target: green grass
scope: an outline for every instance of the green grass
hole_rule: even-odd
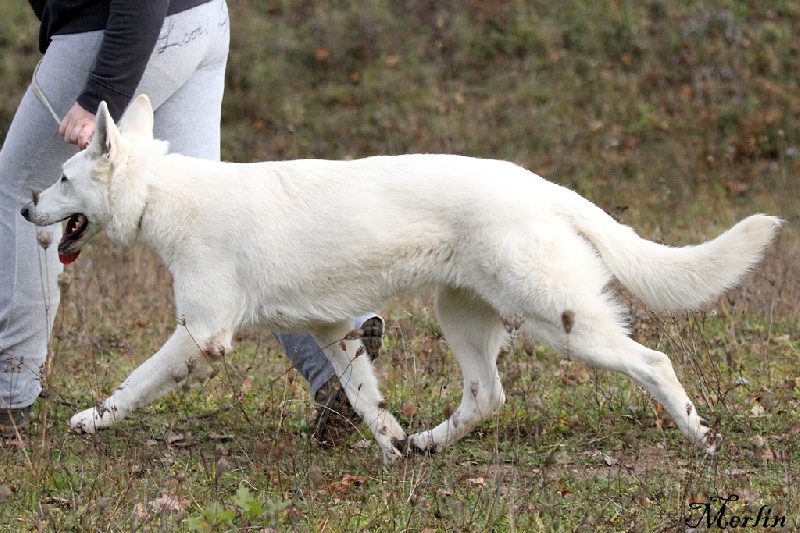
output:
[[[717,495],[740,495],[730,512],[755,516],[762,505],[787,518],[786,531],[800,529],[800,393],[798,271],[800,66],[795,36],[800,34],[800,8],[793,2],[724,1],[711,5],[683,2],[577,2],[560,5],[506,0],[493,2],[231,2],[233,38],[224,111],[223,157],[235,161],[309,157],[337,158],[408,152],[446,152],[509,159],[582,193],[649,238],[683,245],[713,236],[747,213],[768,212],[788,221],[765,261],[741,286],[705,312],[674,316],[650,314],[631,301],[635,340],[668,353],[697,408],[726,436],[720,454],[708,458],[687,444],[662,409],[628,379],[560,358],[527,339],[518,339],[499,361],[508,400],[501,412],[450,449],[432,457],[413,457],[387,469],[365,427],[342,448],[320,449],[308,437],[314,409],[304,382],[290,368],[267,331],[243,330],[220,376],[166,397],[105,432],[88,438],[67,432],[68,417],[104,397],[165,340],[175,325],[169,274],[147,250],[118,248],[99,237],[72,268],[52,341],[46,400],[41,401],[33,429],[23,444],[5,442],[0,457],[0,531],[270,531],[681,531],[691,505]],[[390,331],[377,366],[388,403],[410,432],[433,426],[459,401],[461,378],[424,297],[394,302],[384,311]],[[0,3],[0,132],[5,132],[37,58],[35,21],[24,1]]]
[[[270,525],[297,530],[468,530],[571,531],[589,526],[606,531],[676,530],[689,510],[687,501],[737,493],[745,502],[734,509],[766,505],[796,521],[798,446],[797,325],[753,321],[738,311],[723,317],[702,313],[669,317],[640,314],[634,335],[674,355],[677,370],[701,410],[726,436],[721,454],[710,459],[688,445],[662,410],[626,378],[563,360],[533,344],[517,340],[500,364],[509,401],[500,413],[449,450],[432,457],[413,457],[389,469],[380,464],[380,454],[365,428],[341,449],[321,450],[307,438],[313,409],[301,380],[295,376],[267,336],[248,330],[218,378],[165,398],[107,431],[92,437],[71,436],[64,428],[73,411],[110,391],[141,358],[141,353],[158,348],[161,338],[132,336],[139,350],[121,350],[111,365],[101,339],[87,363],[64,365],[64,354],[81,354],[80,331],[100,340],[110,324],[92,326],[65,319],[59,329],[59,337],[77,337],[61,341],[50,386],[54,396],[42,403],[37,426],[21,449],[8,445],[3,452],[4,479],[13,492],[0,514],[11,531],[41,524],[51,530],[111,530],[125,523],[124,529],[166,530],[217,521],[240,528]],[[386,313],[391,328],[386,351],[378,361],[386,393],[403,424],[412,431],[431,426],[460,398],[458,371],[430,322],[426,306],[408,301]],[[248,515],[238,503],[242,487],[263,512]],[[128,308],[135,315],[151,304],[131,301]],[[169,322],[168,310],[158,310],[151,320]]]

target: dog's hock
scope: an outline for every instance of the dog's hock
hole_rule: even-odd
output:
[[[568,309],[563,312],[561,316],[562,325],[564,330],[566,334],[570,334],[573,328],[575,320],[575,311]]]

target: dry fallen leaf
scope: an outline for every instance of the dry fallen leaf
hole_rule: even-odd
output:
[[[687,505],[691,504],[700,503],[704,503],[708,502],[708,496],[700,493],[698,493],[688,498],[687,503]]]
[[[308,478],[310,483],[313,488],[318,489],[323,487],[324,482],[324,478],[323,473],[319,465],[315,463],[312,463],[309,468],[308,473]]]
[[[358,450],[362,450],[366,449],[370,447],[372,441],[365,439],[360,439],[351,445],[351,449]]]
[[[189,504],[188,499],[180,499],[168,493],[164,493],[162,496],[150,502],[150,505],[154,512],[158,514],[173,513],[183,513]]]
[[[319,46],[314,49],[314,60],[320,63],[326,61],[330,56],[330,51],[327,47]]]
[[[332,484],[331,487],[333,490],[340,491],[345,491],[349,489],[354,486],[359,486],[366,482],[367,477],[362,475],[358,475],[344,474],[340,481]]]
[[[171,445],[182,441],[186,438],[185,437],[184,435],[180,433],[171,433],[166,435],[165,440],[167,444]]]
[[[417,414],[415,404],[411,402],[408,402],[401,407],[400,412],[407,418],[414,418]]]
[[[565,375],[562,380],[566,385],[571,386],[587,383],[591,378],[590,372],[586,367],[582,366],[578,366],[572,370]]]

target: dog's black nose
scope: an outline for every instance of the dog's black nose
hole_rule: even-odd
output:
[[[29,204],[26,204],[21,210],[21,214],[27,221],[29,218]]]

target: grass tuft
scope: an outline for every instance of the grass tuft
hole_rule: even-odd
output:
[[[800,438],[798,222],[800,218],[800,100],[796,37],[800,32],[800,11],[795,4],[730,1],[719,4],[613,1],[554,4],[515,1],[350,3],[308,1],[231,2],[232,45],[223,115],[223,159],[241,161],[315,157],[342,158],[409,152],[447,152],[511,160],[582,193],[650,239],[682,245],[709,238],[748,214],[767,211],[787,221],[766,259],[739,288],[705,311],[676,315],[651,314],[631,301],[633,338],[670,355],[697,408],[726,437],[717,456],[706,456],[686,443],[662,408],[628,379],[563,359],[527,339],[517,338],[499,359],[508,405],[452,448],[433,456],[413,457],[387,470],[365,426],[344,446],[322,450],[309,439],[314,406],[303,381],[291,369],[268,332],[240,331],[216,377],[171,394],[100,435],[80,436],[67,432],[69,416],[103,398],[165,341],[175,324],[169,273],[146,249],[117,249],[100,236],[61,277],[62,302],[51,344],[45,391],[27,439],[4,441],[0,454],[0,530],[165,531],[291,530],[296,531],[675,531],[700,518],[698,508],[716,496],[738,495],[727,515],[756,516],[763,505],[786,520],[783,531],[800,529]],[[389,336],[377,364],[389,407],[410,432],[432,427],[458,404],[462,379],[425,298],[399,301],[383,311]],[[26,2],[0,2],[0,132],[6,132],[37,59],[35,21]]]

